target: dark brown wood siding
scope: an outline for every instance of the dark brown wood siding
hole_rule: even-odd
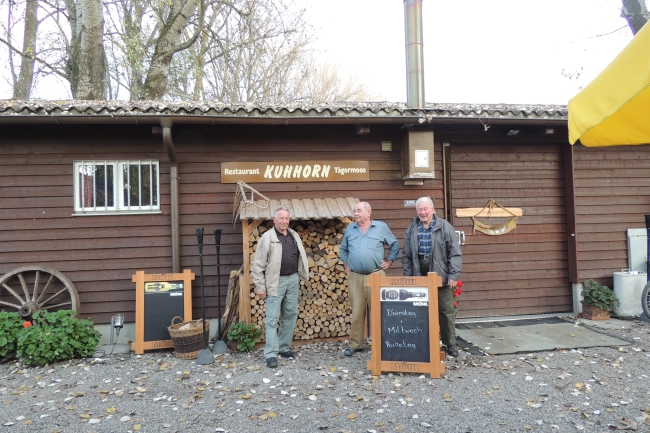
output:
[[[134,321],[135,289],[131,279],[136,270],[144,269],[148,273],[163,273],[171,271],[171,261],[169,187],[169,168],[160,138],[151,134],[151,127],[139,126],[101,127],[100,126],[43,126],[3,127],[0,150],[0,276],[22,266],[37,265],[52,268],[63,273],[74,283],[80,295],[81,307],[80,316],[101,323],[108,323],[112,314],[125,313],[127,321]],[[160,159],[160,190],[162,214],[106,216],[73,216],[73,163],[77,160],[135,160],[140,159]]]
[[[404,232],[415,213],[414,208],[404,208],[404,200],[427,195],[442,200],[442,167],[440,146],[436,147],[435,158],[436,180],[426,180],[423,186],[405,186],[401,178],[401,134],[399,126],[371,126],[369,135],[356,135],[352,126],[247,126],[192,127],[178,126],[174,129],[174,141],[179,159],[181,242],[182,247],[181,268],[198,269],[198,251],[196,246],[195,227],[205,227],[204,263],[206,296],[206,304],[213,317],[216,313],[216,254],[212,232],[218,227],[223,229],[221,252],[222,296],[225,296],[228,272],[238,269],[243,264],[242,225],[238,220],[233,227],[232,216],[236,184],[221,184],[221,162],[236,161],[277,161],[282,162],[316,160],[368,160],[370,168],[370,182],[255,183],[250,185],[271,199],[346,197],[356,197],[371,204],[373,218],[386,222],[402,245]],[[388,274],[402,275],[401,262],[397,260]],[[392,141],[392,152],[382,152],[381,141]]]
[[[572,310],[572,295],[568,275],[565,202],[565,183],[562,145],[556,142],[562,137],[546,137],[524,131],[517,138],[478,133],[474,135],[438,134],[437,139],[450,142],[451,156],[451,188],[453,223],[456,229],[465,232],[467,244],[463,246],[463,267],[462,278],[465,292],[460,299],[459,317],[565,312]],[[472,218],[455,218],[455,209],[484,207],[491,198],[505,207],[523,208],[524,216],[519,218],[516,230],[504,235],[492,237],[473,230]],[[507,222],[510,218],[479,218],[483,223],[496,224]]]
[[[81,298],[81,316],[106,324],[114,313],[125,313],[127,322],[134,322],[135,290],[130,278],[139,269],[151,274],[171,272],[171,249],[169,168],[161,137],[151,134],[151,125],[77,126],[41,126],[3,127],[0,153],[0,275],[22,266],[33,265],[47,266],[63,272],[76,286]],[[175,126],[172,131],[179,162],[181,269],[189,268],[198,275],[193,287],[194,316],[200,315],[199,260],[195,229],[204,226],[204,282],[208,317],[217,317],[217,272],[213,228],[223,229],[221,252],[221,293],[223,306],[230,271],[239,269],[243,261],[241,223],[232,224],[235,184],[220,184],[221,161],[366,160],[370,161],[370,182],[310,183],[269,183],[251,185],[270,198],[357,197],[372,204],[374,218],[385,221],[402,243],[404,232],[415,212],[413,208],[404,208],[404,200],[429,195],[442,204],[442,169],[440,145],[435,148],[436,180],[426,180],[423,186],[405,186],[401,178],[401,130],[399,126],[372,126],[369,135],[356,135],[352,126]],[[159,159],[162,214],[73,217],[73,161],[82,160]],[[392,141],[393,151],[381,152],[381,141]],[[398,260],[389,273],[401,276],[401,264]]]
[[[581,145],[575,145],[574,150],[576,205],[578,237],[578,274],[580,282],[587,278],[592,278],[613,288],[613,272],[619,272],[628,266],[626,230],[633,228],[645,228],[645,215],[650,213],[650,170],[650,146],[622,146],[598,148],[588,148]]]

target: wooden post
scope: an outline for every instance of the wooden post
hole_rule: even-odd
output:
[[[250,233],[248,220],[242,220],[243,254],[243,260],[244,268],[242,276],[240,279],[240,315],[239,320],[249,324],[251,320],[250,315],[250,256],[249,237]]]
[[[132,282],[136,282],[136,312],[135,319],[136,325],[135,340],[132,344],[132,349],[137,354],[144,354],[144,326],[137,326],[137,324],[142,324],[144,323],[144,271],[137,271],[135,276],[132,277]],[[141,291],[139,286],[143,288]]]
[[[371,358],[368,367],[373,375],[377,376],[381,374],[381,323],[380,282],[381,276],[377,273],[373,273],[368,278],[368,283],[371,288],[371,297],[374,301],[372,303],[370,324],[371,322],[371,332],[373,336],[371,350]]]
[[[243,277],[240,277],[240,315],[239,320],[243,321],[247,324],[251,324],[251,312],[250,305],[251,301],[250,296],[250,287],[252,283],[250,275],[251,269],[250,257],[251,251],[249,245],[249,237],[252,232],[259,227],[263,220],[254,220],[251,224],[246,219],[242,220],[243,252],[243,262],[244,266]]]
[[[440,336],[439,316],[438,297],[438,293],[439,289],[442,285],[442,278],[435,273],[430,273],[427,274],[429,293],[429,324],[430,346],[430,374],[432,378],[440,378],[442,372],[444,372],[444,367],[441,363]]]

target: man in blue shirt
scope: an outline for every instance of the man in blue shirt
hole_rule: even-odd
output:
[[[384,222],[371,219],[371,206],[366,201],[355,204],[354,211],[355,222],[347,227],[340,247],[341,259],[345,264],[345,268],[348,275],[348,288],[352,310],[351,317],[351,326],[349,347],[344,351],[344,356],[350,356],[356,351],[363,349],[363,336],[366,313],[366,306],[370,307],[370,288],[366,282],[367,275],[378,271],[385,277],[384,270],[389,268],[399,255],[399,242]],[[389,247],[388,257],[384,259],[385,246]]]

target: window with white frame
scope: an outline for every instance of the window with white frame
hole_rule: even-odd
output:
[[[75,161],[74,166],[74,199],[75,203],[74,210],[79,213],[93,213],[145,211],[160,211],[159,182],[159,162],[152,160],[141,160],[139,161]]]

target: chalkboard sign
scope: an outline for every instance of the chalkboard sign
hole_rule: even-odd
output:
[[[137,271],[132,280],[136,285],[136,341],[132,343],[132,348],[136,354],[143,354],[144,350],[172,348],[173,344],[167,329],[175,316],[180,316],[186,321],[191,320],[191,283],[195,276],[191,271],[187,270],[180,274],[146,274],[142,271]]]
[[[430,362],[428,288],[395,287],[395,288],[381,288],[381,330],[382,360],[389,361],[395,361]]]
[[[438,290],[441,285],[441,278],[431,272],[427,277],[383,277],[379,274],[372,274],[367,281],[372,291],[371,332],[373,337],[372,358],[367,364],[373,375],[377,375],[384,371],[427,373],[438,379],[444,371],[439,343],[438,302]]]

